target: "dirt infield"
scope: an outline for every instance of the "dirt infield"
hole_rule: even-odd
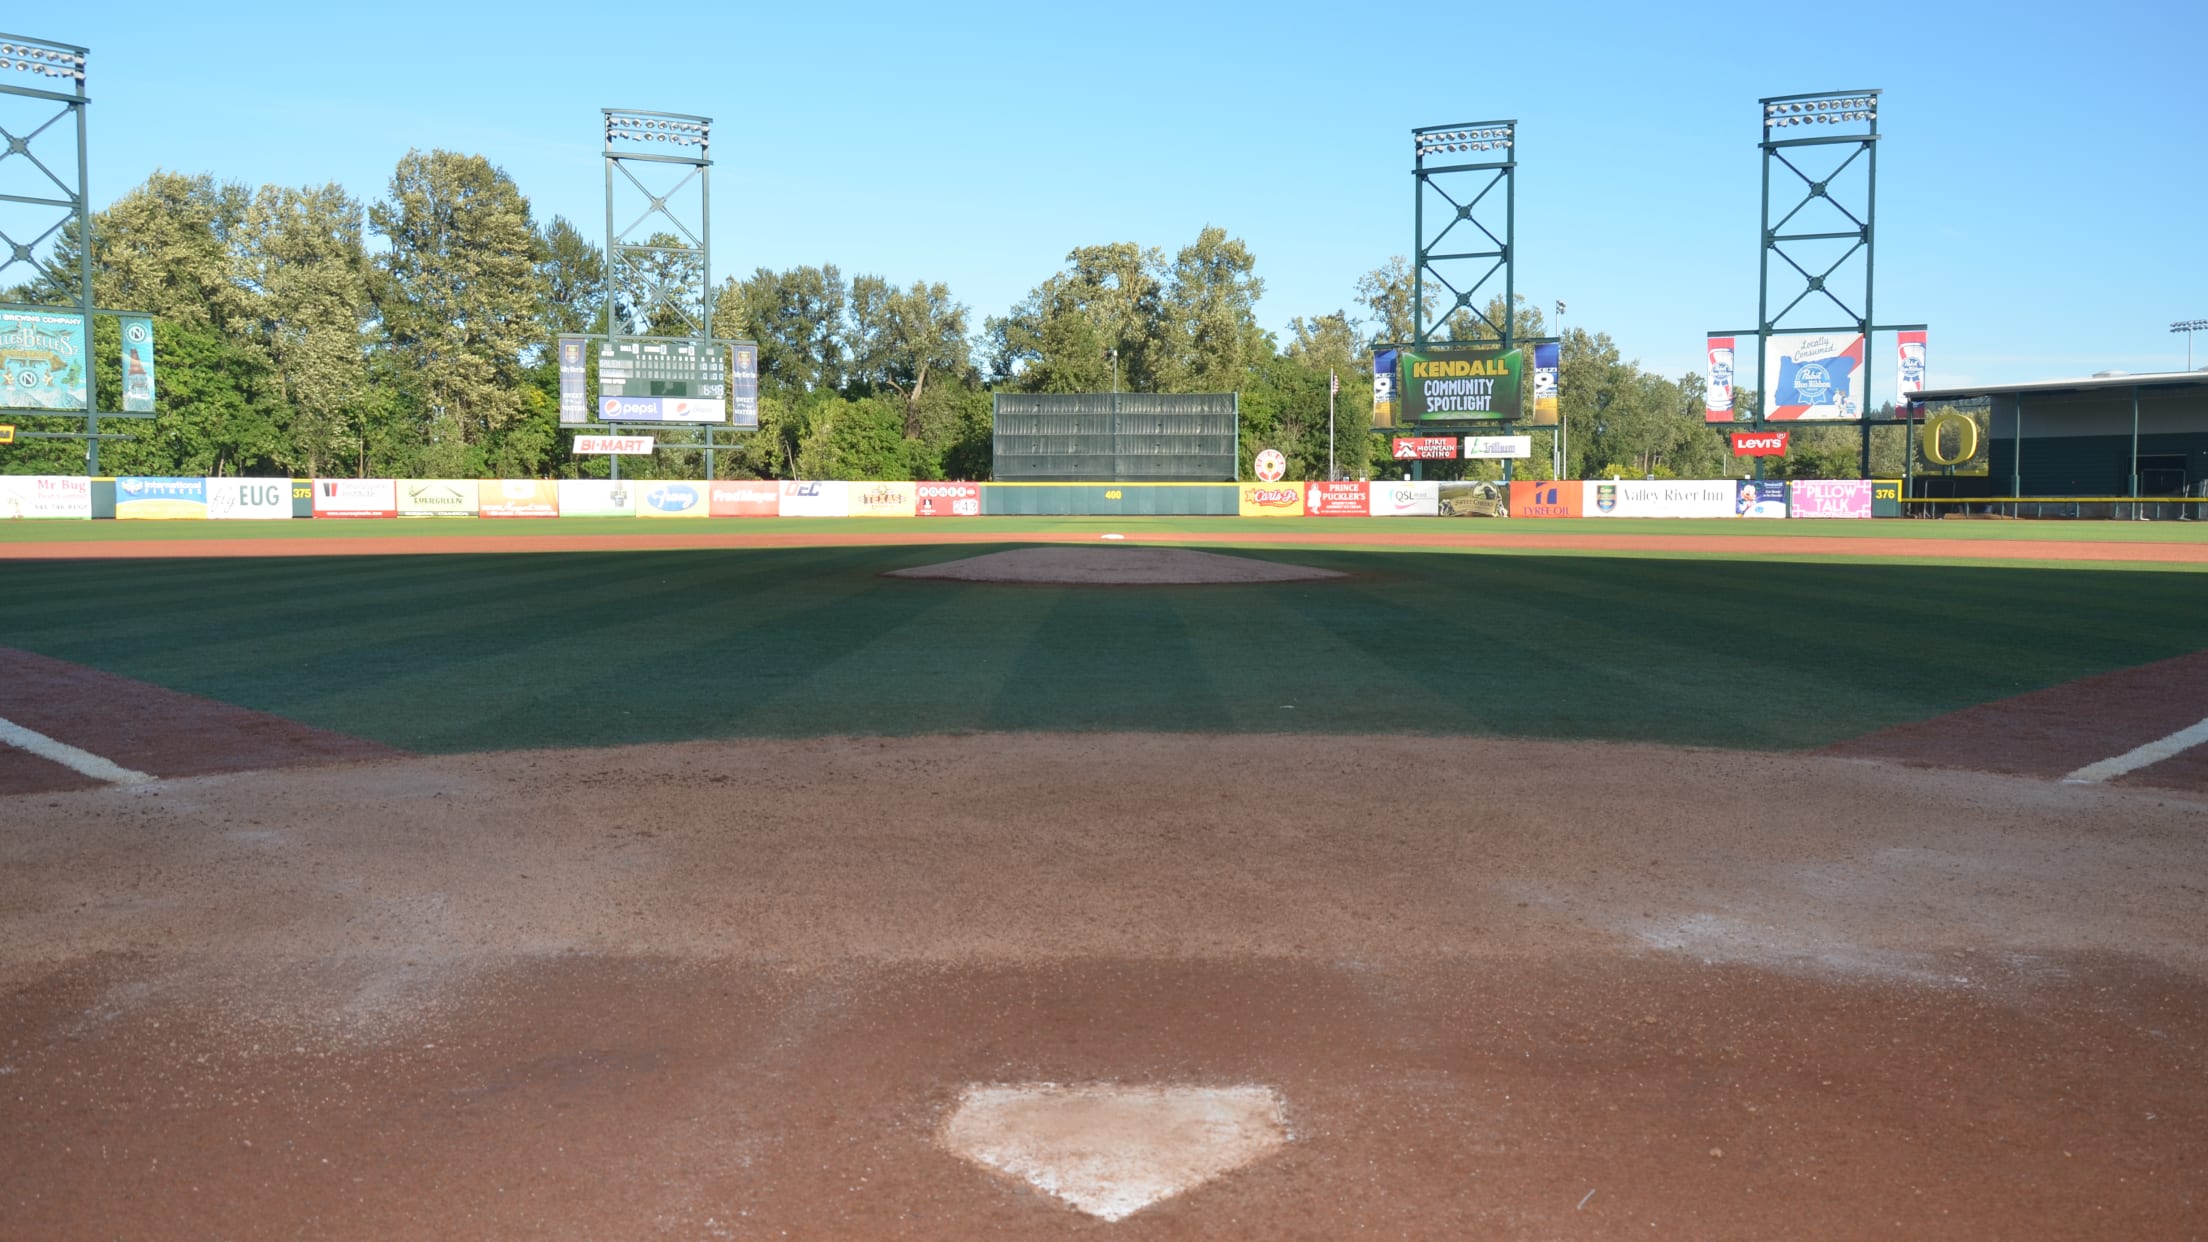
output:
[[[2055,778],[2180,731],[2208,717],[2208,650],[2071,682],[2048,689],[1976,706],[1926,721],[1894,727],[1825,748],[1825,754],[1894,760],[1918,766],[1955,768]],[[2130,784],[2208,791],[2208,747],[2196,747],[2115,779]]]
[[[179,777],[386,757],[401,753],[383,745],[20,650],[0,647],[0,717],[138,772],[158,777]],[[87,788],[101,783],[55,762],[0,744],[0,795]]]
[[[1446,532],[1384,529],[1316,532],[1285,519],[1277,524],[1222,522],[1216,531],[1170,533],[1132,528],[1123,533],[1127,542],[1229,546],[1333,546],[1378,549],[1683,553],[1769,557],[1820,557],[2208,565],[2208,542],[2130,543],[2045,540],[1677,535],[1578,533],[1511,534],[1507,530],[1473,525]],[[1098,533],[1057,531],[874,530],[859,522],[846,531],[777,531],[765,528],[688,533],[654,531],[615,535],[376,536],[138,540],[0,543],[0,560],[144,559],[577,552],[864,546],[910,546],[1027,543],[1095,543]]]
[[[2208,1172],[2208,801],[2192,795],[1907,768],[1859,759],[1465,739],[976,735],[400,758],[0,800],[0,1235],[15,1237],[1091,1237],[1108,1226],[936,1146],[946,1108],[971,1084],[1041,1081],[1270,1086],[1284,1099],[1293,1140],[1276,1155],[1107,1228],[1127,1237],[2182,1237],[2198,1232]]]

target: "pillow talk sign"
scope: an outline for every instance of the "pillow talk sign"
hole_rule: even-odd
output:
[[[1522,382],[1525,361],[1523,349],[1502,350],[1494,345],[1473,346],[1453,345],[1404,348],[1399,351],[1401,402],[1406,419],[1417,422],[1463,420],[1514,422],[1522,418]]]

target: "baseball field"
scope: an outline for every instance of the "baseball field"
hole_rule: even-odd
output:
[[[2208,1220],[2208,523],[979,518],[961,520],[591,521],[16,522],[0,529],[0,1237],[2190,1237]],[[949,581],[887,574],[1028,548],[1070,564],[1176,548],[1334,574],[1288,582]],[[1260,1118],[1172,1120],[1161,1099],[1265,1099]],[[1040,1093],[985,1140],[976,1110],[1018,1088]]]

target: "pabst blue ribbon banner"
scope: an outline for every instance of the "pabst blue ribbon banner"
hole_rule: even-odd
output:
[[[1924,329],[1898,332],[1897,341],[1896,397],[1895,404],[1897,411],[1913,403],[1916,394],[1925,388],[1927,376],[1927,333]]]
[[[1852,420],[1862,418],[1862,378],[1865,342],[1861,334],[1805,334],[1771,336],[1766,341],[1763,372],[1765,417],[1771,420]]]
[[[1707,344],[1707,375],[1705,409],[1706,423],[1734,422],[1735,396],[1735,337],[1711,336]]]

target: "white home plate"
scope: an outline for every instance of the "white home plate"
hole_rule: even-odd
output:
[[[1281,1098],[1272,1089],[1253,1086],[1221,1088],[1038,1084],[968,1087],[941,1133],[944,1145],[963,1158],[1015,1176],[1089,1214],[1113,1221],[1260,1159],[1288,1140]]]

